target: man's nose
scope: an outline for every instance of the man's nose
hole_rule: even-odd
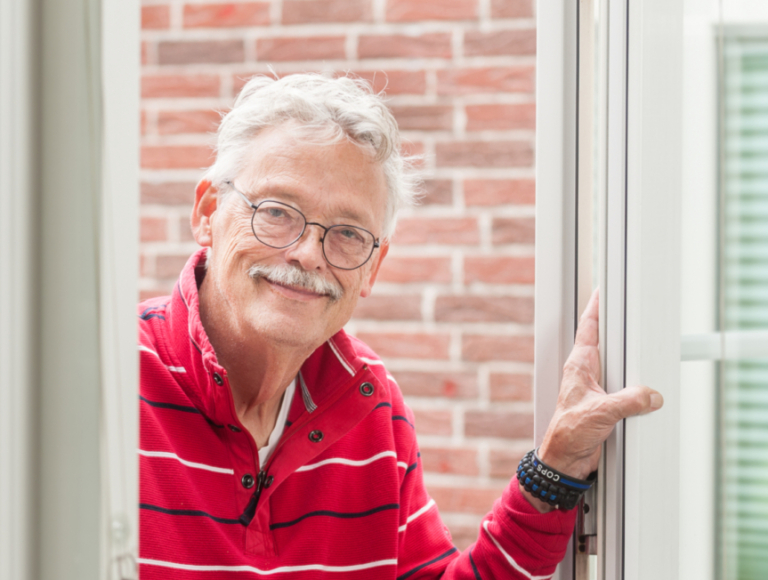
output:
[[[305,270],[323,270],[327,265],[323,253],[323,238],[326,232],[322,227],[308,223],[302,236],[295,243],[288,247],[285,256],[288,261],[299,265]]]

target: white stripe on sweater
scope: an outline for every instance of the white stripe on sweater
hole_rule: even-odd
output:
[[[350,375],[354,376],[355,372],[337,348],[332,339],[328,339],[328,343],[332,350],[335,355],[344,368],[348,371]]]
[[[490,538],[497,549],[501,552],[512,567],[521,574],[530,580],[548,580],[552,578],[553,574],[545,576],[534,576],[519,565],[501,546],[494,536],[490,532],[488,529],[488,520],[484,520],[482,524],[483,528]]]
[[[397,559],[388,559],[347,566],[334,566],[319,564],[312,564],[292,566],[285,566],[264,570],[249,565],[200,565],[184,564],[151,559],[143,558],[137,558],[139,564],[158,566],[182,570],[206,572],[249,572],[261,575],[268,575],[291,572],[311,571],[334,572],[350,572],[385,566],[392,566],[397,565]]]
[[[350,466],[360,466],[367,465],[385,457],[398,457],[394,451],[386,451],[366,459],[360,460],[354,460],[343,458],[331,458],[320,461],[316,463],[305,465],[297,469],[296,472],[308,471],[330,464],[338,464]],[[407,464],[398,461],[398,465],[407,466]]]
[[[162,362],[158,353],[140,344],[138,346],[138,350],[152,354],[156,357]],[[164,365],[167,369],[172,372],[182,373],[186,373],[185,367],[178,366],[180,367]]]
[[[435,505],[435,501],[431,498],[430,501],[424,506],[412,514],[407,518],[406,523],[398,528],[398,533],[406,530],[408,524],[422,515],[428,511],[431,507]]]
[[[225,468],[216,467],[194,462],[188,461],[181,458],[177,455],[171,452],[153,451],[146,451],[138,448],[138,454],[146,457],[175,459],[184,465],[193,468],[205,470],[217,473],[221,473],[225,474],[234,475],[234,470]]]
[[[384,366],[384,363],[381,361],[376,359],[372,359],[364,357],[360,357],[361,359],[369,365],[374,366]]]

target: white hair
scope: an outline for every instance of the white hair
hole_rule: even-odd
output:
[[[394,231],[397,213],[402,208],[414,204],[417,197],[419,179],[413,167],[413,158],[402,156],[398,127],[381,94],[375,94],[367,80],[345,76],[337,78],[319,74],[294,74],[279,79],[260,75],[250,79],[239,94],[231,111],[224,116],[217,132],[216,160],[206,173],[204,179],[226,192],[226,182],[234,180],[242,169],[246,152],[253,138],[262,130],[286,124],[295,125],[303,133],[309,133],[323,143],[334,143],[346,139],[370,151],[376,161],[380,162],[384,172],[388,190],[388,196],[382,237],[388,240]]]

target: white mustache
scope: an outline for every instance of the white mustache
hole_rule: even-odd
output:
[[[333,301],[339,300],[343,295],[343,288],[325,279],[317,273],[305,271],[299,267],[288,264],[271,265],[255,264],[249,268],[247,275],[255,280],[260,277],[281,285],[299,287],[314,293],[327,296]]]

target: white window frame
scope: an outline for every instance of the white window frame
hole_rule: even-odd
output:
[[[676,579],[678,575],[678,517],[679,405],[678,386],[680,355],[679,310],[679,217],[681,113],[682,5],[677,2],[609,0],[608,131],[606,231],[604,239],[605,273],[602,278],[601,343],[610,345],[603,362],[609,392],[627,385],[648,384],[665,395],[665,410],[647,417],[629,419],[614,432],[604,448],[598,510],[598,579]],[[538,8],[536,306],[534,395],[536,444],[540,444],[554,408],[563,364],[571,347],[575,314],[575,268],[576,68],[575,7],[568,0],[539,4]],[[573,579],[572,552],[558,570],[560,580]]]
[[[0,372],[3,377],[0,392],[0,578],[19,580],[136,577],[128,560],[116,576],[115,557],[138,556],[138,359],[135,309],[138,296],[139,3],[135,1],[71,0],[43,3],[32,0],[0,0],[0,210]]]

